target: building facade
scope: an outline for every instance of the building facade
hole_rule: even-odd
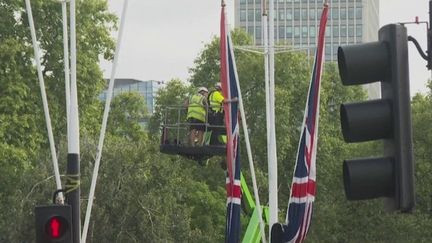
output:
[[[379,21],[379,0],[329,0],[329,6],[330,6],[326,31],[325,46],[325,59],[328,61],[337,61],[337,51],[339,46],[372,41],[376,41],[378,37]],[[323,7],[323,0],[273,0],[275,9],[274,14],[274,33],[276,45],[288,45],[300,50],[304,50],[310,56],[315,54],[320,15]],[[235,0],[235,27],[243,29],[250,34],[253,38],[255,45],[262,45],[262,0]],[[377,85],[373,85],[367,88],[370,97],[379,97],[379,89]]]
[[[134,79],[115,79],[113,93],[113,99],[117,95],[126,92],[137,92],[143,96],[146,102],[148,112],[153,115],[154,109],[155,99],[157,92],[163,83],[162,81],[148,80],[146,81]],[[107,94],[107,89],[100,96],[100,100],[106,100]]]

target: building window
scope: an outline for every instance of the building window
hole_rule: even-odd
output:
[[[356,28],[356,37],[361,37],[362,35],[362,25],[357,25]]]
[[[287,38],[291,38],[292,36],[292,27],[286,27],[286,36]]]
[[[338,26],[333,26],[333,35],[334,37],[339,36],[339,30]]]
[[[300,37],[300,27],[296,26],[295,28],[294,26],[294,37]]]
[[[331,32],[329,27],[328,29],[325,33],[326,38],[327,37],[330,37],[331,36]],[[327,40],[326,41],[327,43]]]
[[[300,9],[294,9],[294,20],[300,20]]]
[[[307,26],[303,26],[302,29],[302,37],[307,37],[308,35],[308,27]]]
[[[338,47],[337,43],[336,45],[333,45],[333,55],[337,55]]]
[[[310,44],[315,44],[316,42],[316,38],[315,37],[311,37],[310,40]]]
[[[279,3],[283,3],[285,1],[283,0],[278,0]]]
[[[356,19],[361,19],[362,17],[362,9],[363,8],[359,7],[357,8],[356,9]]]
[[[346,9],[347,8],[341,8],[340,11],[340,18],[341,20],[345,20],[347,16]]]
[[[283,21],[284,19],[285,21],[285,13],[284,9],[280,9],[278,10],[279,20]]]
[[[315,37],[316,35],[316,30],[315,26],[310,26],[309,29],[310,37]]]
[[[261,26],[256,26],[255,33],[256,40],[257,39],[261,39],[261,38],[262,32],[261,34],[262,30],[261,32]]]
[[[240,4],[245,4],[246,2],[246,0],[240,0]]]
[[[311,9],[313,8],[309,9],[309,19],[314,20],[315,18],[315,9]]]
[[[255,20],[257,21],[261,21],[261,10],[260,9],[256,9],[255,12]]]
[[[247,31],[249,35],[254,36],[254,27],[252,26],[248,26],[248,31]]]
[[[348,7],[348,18],[350,19],[354,19],[354,8],[350,7],[349,9]]]
[[[346,36],[347,32],[347,29],[345,25],[341,25],[340,32],[340,36],[342,37],[346,37],[347,35]]]
[[[248,21],[254,21],[254,11],[253,10],[249,10],[247,16],[248,14]]]
[[[332,19],[334,19],[334,20],[339,18],[339,10],[337,8],[333,8],[331,9]]]
[[[250,4],[253,4],[254,2],[254,0],[248,0],[249,5]]]
[[[291,9],[287,9],[286,12],[286,20],[292,20],[292,10]]]
[[[280,25],[278,29],[279,31],[279,39],[284,39],[285,37],[285,27],[281,26]]]
[[[354,26],[353,25],[349,25],[348,28],[348,36],[350,37],[354,37]]]
[[[240,10],[240,21],[246,21],[246,10],[242,10],[244,9]]]
[[[330,55],[331,53],[331,45],[330,44],[326,44],[325,47],[325,53],[326,57]]]
[[[302,16],[302,20],[307,20],[308,17],[307,16],[308,10],[306,9],[302,9],[301,12]]]

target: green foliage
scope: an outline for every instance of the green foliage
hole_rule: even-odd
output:
[[[197,162],[176,156],[170,156],[159,153],[160,125],[165,119],[176,120],[178,114],[169,111],[168,106],[183,107],[184,100],[200,86],[212,87],[219,79],[219,38],[213,38],[203,49],[190,70],[190,85],[180,80],[172,80],[158,92],[154,113],[148,121],[147,131],[139,123],[148,118],[143,98],[134,93],[122,94],[113,99],[88,236],[88,242],[223,242],[225,227],[225,173],[220,167],[221,157],[212,157],[206,166],[199,166]],[[417,209],[412,216],[383,212],[382,200],[349,202],[345,199],[342,182],[342,163],[344,159],[380,153],[380,143],[347,144],[342,140],[339,117],[339,103],[365,99],[365,92],[358,87],[342,87],[335,64],[327,64],[324,69],[321,91],[319,142],[317,164],[318,192],[316,198],[311,229],[308,236],[308,242],[427,242],[432,236],[428,228],[431,223],[431,175],[432,117],[432,90],[425,95],[417,94],[412,101],[415,158],[416,162]],[[0,242],[34,242],[33,210],[35,205],[49,204],[55,187],[38,82],[35,70],[27,20],[23,1],[5,0],[0,5],[0,150]],[[111,59],[114,45],[109,33],[116,28],[116,18],[108,12],[106,0],[78,1],[78,82],[80,111],[82,219],[84,215],[96,153],[103,106],[97,97],[105,84],[97,62],[100,55]],[[307,92],[311,74],[312,60],[303,53],[290,52],[276,54],[275,75],[277,152],[279,164],[279,190],[280,222],[284,219]],[[42,61],[60,166],[60,171],[64,172],[67,153],[61,20],[61,7],[58,1],[32,0],[32,6],[38,35],[42,49]],[[235,49],[236,61],[262,205],[267,203],[267,155],[263,56]],[[243,30],[234,30],[232,34],[234,45],[251,45],[251,39]],[[251,186],[243,140],[241,145],[242,171]],[[242,215],[242,227],[247,226],[249,215]]]
[[[138,141],[146,136],[146,133],[144,132],[142,122],[143,124],[147,115],[147,110],[144,98],[139,93],[135,92],[131,92],[129,93],[123,93],[117,96],[112,100],[111,109],[109,116],[110,121],[108,125],[108,131],[117,136],[126,137],[134,141]]]
[[[34,238],[33,211],[35,205],[50,203],[55,186],[52,174],[52,162],[48,152],[48,139],[39,85],[37,77],[29,26],[24,1],[6,0],[0,3],[0,151],[1,178],[0,201],[0,242],[29,242]],[[107,2],[103,0],[77,1],[77,29],[78,67],[77,78],[79,93],[81,131],[95,131],[95,120],[100,124],[100,116],[98,96],[103,87],[104,83],[99,65],[99,55],[103,55],[109,59],[112,55],[114,43],[110,35],[116,20],[113,14],[108,13]],[[41,50],[41,59],[54,136],[57,148],[66,140],[66,119],[63,57],[61,3],[53,0],[31,0],[37,37]],[[59,161],[62,168],[65,160],[60,157]],[[67,153],[62,151],[62,155]]]
[[[417,164],[417,180],[423,184],[418,188],[420,212],[411,215],[402,215],[390,214],[383,211],[382,200],[359,202],[349,202],[345,199],[342,180],[342,160],[350,158],[377,155],[381,154],[381,142],[374,142],[348,145],[342,139],[339,116],[339,107],[341,103],[366,99],[366,93],[359,87],[343,87],[340,81],[336,64],[325,65],[322,82],[317,172],[318,191],[315,204],[313,224],[308,238],[310,242],[394,242],[423,241],[431,236],[424,230],[419,233],[420,225],[427,225],[430,220],[428,216],[430,209],[430,191],[426,186],[430,180],[430,163]],[[299,135],[310,77],[312,60],[308,59],[303,53],[284,53],[276,55],[275,66],[275,101],[278,167],[280,218],[284,220],[285,210],[289,195],[289,191],[298,143]],[[263,57],[255,54],[235,50],[236,61],[254,159],[260,180],[265,183],[267,164],[265,133],[265,105]],[[191,80],[194,85],[210,86],[214,80],[219,67],[217,61],[219,57],[216,53],[218,43],[217,39],[211,42],[196,61]],[[416,142],[416,149],[420,147],[420,156],[430,158],[429,146],[431,140],[428,135],[431,113],[427,111],[431,102],[429,97],[415,97],[413,105],[414,130],[420,126],[419,133],[423,133],[421,142]],[[267,195],[267,188],[263,186],[260,190],[260,195]],[[242,164],[246,163],[245,149],[242,148]],[[233,36],[240,36],[243,31],[235,30]],[[247,174],[247,166],[243,166],[243,172]],[[414,136],[415,142],[421,134]],[[266,196],[260,201],[265,203]],[[234,45],[239,45],[234,39]]]
[[[178,120],[178,116],[183,114],[179,114],[179,112],[185,112],[182,110],[184,102],[187,98],[189,93],[190,88],[180,80],[174,79],[169,81],[166,87],[164,87],[158,90],[157,98],[155,104],[154,113],[150,119],[148,127],[150,133],[157,136],[159,135],[160,125],[167,123],[174,123]]]
[[[199,238],[201,242],[210,242],[221,241],[221,230],[214,232],[215,225],[224,225],[224,216],[218,212],[224,209],[224,201],[220,200],[225,191],[210,191],[206,185],[193,179],[194,175],[190,167],[195,165],[184,166],[184,161],[178,158],[161,155],[157,152],[157,145],[152,141],[144,139],[133,141],[120,137],[110,137],[106,144],[96,193],[97,197],[93,208],[92,223],[90,227],[88,242],[192,242]],[[89,178],[90,167],[83,169]]]

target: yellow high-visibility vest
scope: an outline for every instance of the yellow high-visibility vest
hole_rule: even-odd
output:
[[[199,94],[195,94],[190,97],[189,102],[187,115],[187,119],[192,118],[194,118],[203,122],[207,121],[206,120],[206,111],[204,101],[205,97]]]
[[[222,101],[223,103],[224,98],[222,94],[219,90],[214,90],[216,91],[211,92],[209,98],[209,104],[211,109],[215,112],[222,112],[223,110]]]

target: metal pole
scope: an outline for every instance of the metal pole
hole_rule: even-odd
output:
[[[80,233],[81,229],[80,212],[80,183],[79,138],[79,130],[78,107],[77,93],[76,70],[76,24],[75,17],[76,9],[75,0],[70,0],[70,37],[71,59],[71,65],[70,110],[69,108],[70,116],[70,122],[68,142],[67,171],[66,191],[67,195],[67,202],[72,206],[72,226],[73,230],[72,235],[73,239],[73,243],[80,243]]]
[[[269,188],[269,224],[270,226],[278,222],[278,206],[277,183],[277,171],[276,150],[275,127],[275,122],[274,118],[275,114],[274,109],[275,102],[274,101],[274,1],[270,0],[269,3],[269,103],[270,109],[269,114],[270,118],[269,120],[270,126],[269,145],[268,155],[269,159],[268,164]],[[271,227],[269,227],[269,236],[270,234]]]
[[[58,190],[62,189],[57,156],[55,148],[55,143],[53,135],[50,116],[47,98],[41,64],[40,60],[39,47],[37,41],[36,34],[32,12],[30,0],[25,0],[30,29],[33,47],[34,48],[35,60],[37,68],[37,71],[42,99],[45,118],[49,141],[55,177],[57,191]],[[58,199],[60,204],[64,204],[64,199],[62,193],[59,193]]]
[[[427,50],[427,68],[430,70],[432,70],[432,26],[431,28],[432,20],[432,0],[430,0],[429,3],[429,20],[427,32],[427,45],[428,49]],[[431,73],[431,79],[432,77],[432,71]]]
[[[62,1],[62,11],[63,33],[63,37],[64,59],[64,64],[65,86],[65,94],[66,102],[67,132],[67,137],[69,137],[70,116],[69,111],[70,113],[70,85],[69,54],[68,36],[67,17],[67,4],[66,0]]]
[[[271,150],[270,149],[270,134],[269,132],[271,128],[270,127],[270,112],[269,91],[269,59],[268,38],[268,15],[266,3],[266,0],[263,0],[262,5],[262,19],[263,41],[264,51],[265,79],[265,83],[266,105],[266,124],[267,151]],[[268,154],[268,161],[270,160],[269,153]],[[265,239],[261,241],[265,242]],[[270,233],[269,235],[269,240],[270,238]],[[265,234],[262,235],[265,236]]]
[[[114,85],[119,53],[122,40],[124,26],[128,1],[129,0],[125,0],[124,2],[119,31],[118,36],[113,63],[113,67],[111,71],[111,75],[107,94],[107,98],[105,102],[105,106],[100,136],[97,150],[97,154],[90,188],[89,199],[87,206],[82,237],[82,242],[85,243],[87,235],[91,213],[94,197],[95,190],[98,174],[104,141],[111,101],[113,92]]]

